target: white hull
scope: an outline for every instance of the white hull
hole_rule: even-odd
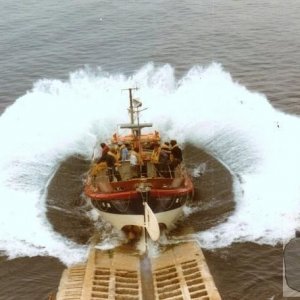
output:
[[[121,214],[114,214],[101,211],[99,211],[104,220],[110,223],[115,227],[120,230],[125,226],[128,225],[144,226],[144,215]],[[183,210],[183,206],[180,207],[172,210],[171,210],[163,212],[157,213],[155,215],[157,219],[158,223],[162,223],[166,225],[167,228],[170,228],[179,218],[182,214]]]

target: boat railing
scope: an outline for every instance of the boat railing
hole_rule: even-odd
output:
[[[185,167],[183,163],[180,164],[172,171],[169,164],[155,164],[148,160],[149,161],[144,161],[144,165],[139,172],[134,168],[130,165],[130,161],[122,161],[117,169],[121,179],[120,183],[134,180],[149,179],[168,179],[167,181],[170,181],[168,184],[169,186],[172,179],[181,178],[187,178],[187,172]],[[87,181],[88,185],[92,186],[96,190],[101,190],[100,185],[104,185],[102,183],[117,182],[117,180],[114,173],[107,167],[106,163],[94,163],[89,172]]]
[[[185,178],[181,176],[182,177],[170,178],[158,178],[160,177],[152,178],[137,178],[126,181],[115,181],[111,182],[104,177],[95,178],[95,180],[90,186],[91,192],[102,193],[121,193],[125,192],[136,191],[141,184],[146,187],[154,191],[165,190],[170,190],[182,188],[190,188],[186,185]]]

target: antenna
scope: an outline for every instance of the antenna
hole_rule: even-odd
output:
[[[136,109],[142,106],[142,103],[136,99],[133,99],[133,105],[135,109],[136,107]]]

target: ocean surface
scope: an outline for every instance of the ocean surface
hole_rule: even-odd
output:
[[[82,178],[87,170],[97,141],[106,141],[116,129],[116,124],[126,121],[127,95],[122,89],[139,86],[137,95],[148,109],[142,113],[142,120],[153,122],[165,140],[176,137],[183,149],[186,163],[195,183],[196,191],[194,205],[186,209],[185,216],[170,234],[170,239],[183,239],[191,234],[199,240],[222,298],[226,300],[257,299],[285,299],[282,288],[282,267],[283,245],[294,237],[295,229],[300,226],[300,145],[298,138],[300,131],[300,1],[260,0],[143,1],[115,1],[78,0],[70,1],[0,0],[0,252],[0,300],[35,300],[48,299],[49,293],[56,291],[63,269],[74,263],[84,261],[88,252],[88,242],[95,234],[99,235],[103,245],[112,247],[120,242],[118,234],[101,221],[82,196]]]

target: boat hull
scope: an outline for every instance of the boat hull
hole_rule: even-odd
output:
[[[149,192],[149,196],[138,193],[130,199],[117,199],[103,200],[91,199],[92,204],[100,213],[103,218],[119,229],[127,225],[132,225],[143,226],[144,222],[144,206],[143,202],[146,200],[149,206],[157,218],[158,223],[163,224],[168,228],[180,217],[183,207],[190,197],[188,193],[172,196],[161,195],[161,197],[152,197]]]
[[[159,224],[163,224],[166,228],[170,228],[178,219],[182,213],[183,207],[193,196],[193,186],[191,180],[187,177],[182,183],[181,187],[173,187],[171,183],[175,180],[173,179],[166,179],[160,178],[148,179],[138,179],[126,182],[119,182],[111,183],[113,186],[113,191],[107,190],[107,192],[94,191],[88,187],[85,189],[85,193],[90,199],[92,204],[100,213],[103,218],[117,228],[121,229],[125,226],[129,226],[134,225],[143,226],[144,222],[145,207],[144,203],[146,202],[151,210],[154,214]]]
[[[131,226],[139,226],[144,227],[145,220],[144,219],[144,215],[136,214],[117,214],[101,211],[100,210],[100,214],[104,220],[110,223],[116,228],[120,230],[126,226],[130,225]],[[183,206],[179,207],[171,210],[158,213],[155,214],[157,221],[159,224],[163,224],[168,228],[169,228],[179,219],[182,214],[183,210]]]

